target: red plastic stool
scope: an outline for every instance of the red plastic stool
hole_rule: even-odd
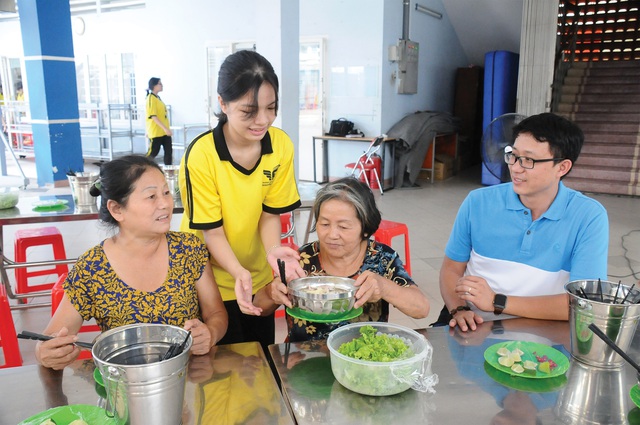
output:
[[[52,245],[55,260],[61,260],[66,259],[66,254],[62,235],[56,227],[50,226],[39,228],[18,230],[15,234],[14,250],[16,262],[27,262],[27,248],[36,246]],[[53,274],[60,276],[68,272],[68,266],[65,264],[61,264],[48,268],[39,267],[33,271],[29,271],[25,267],[15,269],[16,287],[16,294],[24,294],[51,289],[55,283],[48,283],[36,285],[29,285],[27,280],[31,277],[52,275]],[[21,300],[26,303],[26,299]]]
[[[295,244],[294,239],[294,227],[292,213],[288,212],[289,213],[280,214],[281,226],[281,240],[283,244]]]
[[[4,364],[0,365],[0,369],[11,367],[21,366],[23,362],[20,351],[14,323],[7,295],[5,286],[0,283],[0,347],[2,348],[4,355]]]
[[[386,245],[391,246],[391,241],[395,236],[404,235],[405,263],[404,265],[407,272],[411,275],[411,270],[410,249],[408,228],[406,224],[387,220],[382,220],[378,229],[373,235],[375,240]]]
[[[66,272],[60,276],[54,285],[52,289],[51,296],[51,313],[53,317],[53,315],[57,309],[63,298],[64,294],[63,284],[67,276]],[[89,325],[83,325],[77,333],[88,332],[99,332],[101,331],[100,327],[96,324]],[[78,358],[81,359],[88,359],[92,358],[91,351],[86,350],[82,350],[82,351]]]

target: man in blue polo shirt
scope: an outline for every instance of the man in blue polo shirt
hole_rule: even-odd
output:
[[[609,238],[609,228],[606,210],[600,203],[564,186],[561,180],[569,173],[581,150],[584,139],[581,129],[567,119],[551,113],[543,113],[524,119],[514,129],[514,144],[505,148],[505,160],[509,168],[512,182],[473,190],[461,205],[445,250],[445,255],[440,274],[440,289],[445,305],[437,324],[448,324],[452,327],[459,326],[462,331],[475,330],[478,323],[514,316],[554,320],[568,320],[569,302],[563,286],[573,279],[606,279]]]

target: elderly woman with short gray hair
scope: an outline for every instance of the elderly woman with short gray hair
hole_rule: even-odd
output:
[[[354,178],[348,177],[329,183],[318,191],[313,208],[318,240],[300,247],[300,263],[307,276],[336,276],[353,278],[357,287],[355,308],[363,307],[362,315],[350,320],[334,323],[315,323],[305,320],[299,320],[287,315],[289,338],[291,342],[326,338],[333,329],[351,322],[372,321],[388,321],[390,304],[412,318],[423,318],[427,316],[430,308],[428,300],[405,269],[397,253],[390,247],[370,239],[380,225],[381,215],[376,205],[374,195],[368,186]],[[287,294],[288,288],[277,278],[255,295],[254,303],[263,308],[263,312],[272,312],[280,305],[292,306]]]

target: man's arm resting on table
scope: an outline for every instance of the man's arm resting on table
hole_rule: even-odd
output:
[[[528,318],[554,320],[568,320],[569,308],[568,296],[564,294],[533,296],[524,297],[505,294],[507,298],[506,307],[502,313]],[[454,261],[445,256],[440,274],[440,288],[442,297],[449,311],[460,305],[464,305],[465,298],[470,298],[478,308],[484,311],[493,311],[492,302],[495,296],[495,292],[488,288],[492,293],[490,299],[484,298],[484,302],[479,302],[478,297],[474,298],[463,295],[458,295],[455,291],[456,284],[463,275],[466,269],[467,263]],[[485,289],[487,284],[483,279]],[[496,318],[501,317],[497,314]]]
[[[555,295],[531,296],[526,297],[516,296],[507,296],[507,305],[503,313],[527,318],[553,320],[568,320],[569,314],[569,300],[567,294],[557,294]]]
[[[447,309],[450,311],[458,306],[466,305],[465,301],[461,300],[455,291],[455,287],[458,280],[463,276],[468,262],[459,262],[452,260],[445,255],[442,266],[441,265],[439,284],[440,282],[440,292]]]

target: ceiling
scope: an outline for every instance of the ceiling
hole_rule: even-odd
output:
[[[487,51],[504,50],[520,53],[520,39],[522,22],[523,0],[442,0],[447,15],[456,32],[471,65],[484,65],[484,56]]]

